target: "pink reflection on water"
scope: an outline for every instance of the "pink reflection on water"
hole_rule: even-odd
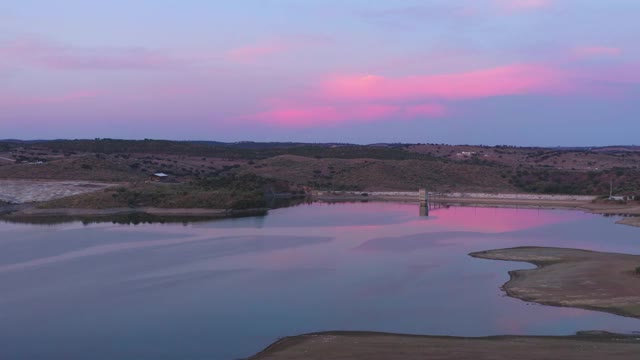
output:
[[[336,213],[356,214],[360,215],[367,214],[378,214],[383,213],[392,214],[394,213],[413,217],[416,213],[417,204],[411,203],[374,202],[356,202],[324,203],[318,202],[313,204],[314,210],[319,211],[323,210],[327,212]]]
[[[477,231],[495,233],[515,231],[588,218],[594,216],[580,211],[555,211],[532,209],[494,208],[460,207],[454,207],[447,209],[439,209],[432,212],[433,219],[430,219],[434,224],[445,227],[455,229],[459,231]]]
[[[429,217],[419,217],[419,206],[415,204],[383,203],[364,203],[345,206],[324,204],[322,210],[316,216],[332,216],[339,218],[361,219],[361,223],[352,225],[346,224],[335,224],[345,231],[376,231],[391,225],[400,225],[404,228],[424,231],[425,227],[435,231],[450,230],[473,232],[498,233],[528,229],[548,225],[585,219],[595,216],[581,211],[569,210],[527,209],[509,208],[468,207],[456,207],[432,209]]]
[[[256,254],[226,255],[226,260],[216,259],[216,266],[233,268],[250,264],[252,268],[275,270],[287,269],[328,268],[334,269],[342,265],[357,266],[368,261],[366,257],[357,257],[345,250],[367,248],[400,252],[418,250],[430,247],[434,249],[457,244],[474,244],[499,241],[514,241],[509,237],[494,237],[490,234],[510,232],[589,218],[595,216],[578,211],[556,211],[531,209],[466,207],[441,208],[433,210],[430,217],[420,217],[418,204],[404,203],[374,203],[320,204],[316,203],[302,214],[298,208],[276,210],[266,218],[268,225],[269,216],[273,216],[275,224],[279,225],[283,218],[289,219],[289,226],[270,226],[255,228],[251,226],[221,227],[163,226],[163,232],[205,240],[210,240],[241,236],[262,239],[258,242],[269,248],[273,238],[288,237],[323,236],[333,238],[329,245],[318,246],[309,251],[305,248],[274,248],[269,251]],[[157,226],[115,227],[106,230],[116,231],[158,232]]]

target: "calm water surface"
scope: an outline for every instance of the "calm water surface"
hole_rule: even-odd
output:
[[[80,223],[46,226],[0,223],[0,359],[84,359],[235,359],[249,356],[282,336],[325,330],[364,330],[409,333],[475,336],[509,334],[564,335],[587,329],[629,332],[640,330],[640,320],[583,310],[535,305],[506,297],[498,288],[508,279],[508,270],[534,267],[528,264],[481,260],[466,255],[473,251],[528,245],[554,246],[640,254],[640,229],[613,224],[616,219],[570,211],[476,208],[437,209],[428,218],[420,217],[417,205],[384,203],[316,204],[275,210],[265,217],[233,219],[188,225],[142,225],[136,226],[101,224],[85,226]]]

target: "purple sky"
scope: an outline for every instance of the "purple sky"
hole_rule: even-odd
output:
[[[340,1],[318,0],[135,0],[0,0],[0,138],[162,138],[171,139],[336,142],[422,142],[533,145],[584,145],[635,144],[640,131],[640,48],[638,44],[640,3],[636,0],[350,0]]]

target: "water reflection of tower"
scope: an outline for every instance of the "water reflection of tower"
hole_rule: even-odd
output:
[[[421,217],[428,216],[429,216],[429,193],[425,190],[427,189],[419,189],[419,201],[420,215]]]
[[[435,192],[427,192],[426,189],[420,189],[419,194],[419,213],[421,217],[428,217],[431,210],[442,208],[449,208],[449,205],[444,202],[442,195]]]

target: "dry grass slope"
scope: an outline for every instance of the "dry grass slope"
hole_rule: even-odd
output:
[[[143,179],[145,174],[133,172],[125,163],[111,160],[101,159],[87,156],[87,157],[63,159],[56,160],[42,164],[15,164],[0,166],[0,178],[11,179],[38,179],[61,180],[83,180],[94,181],[117,182],[133,181]]]
[[[285,180],[319,189],[377,191],[394,190],[415,190],[420,187],[427,187],[441,191],[517,191],[501,173],[502,169],[490,166],[427,160],[390,160],[368,159],[320,159],[289,155],[284,155],[260,161],[238,168],[241,173],[254,173],[262,176]]]
[[[69,208],[99,209],[120,208],[126,207],[133,208],[149,207],[186,209],[191,208],[234,209],[265,208],[265,202],[261,193],[239,193],[222,189],[218,190],[205,190],[177,185],[165,186],[159,186],[151,184],[144,184],[125,187],[111,188],[101,191],[58,199],[40,204],[38,207],[44,209]]]

